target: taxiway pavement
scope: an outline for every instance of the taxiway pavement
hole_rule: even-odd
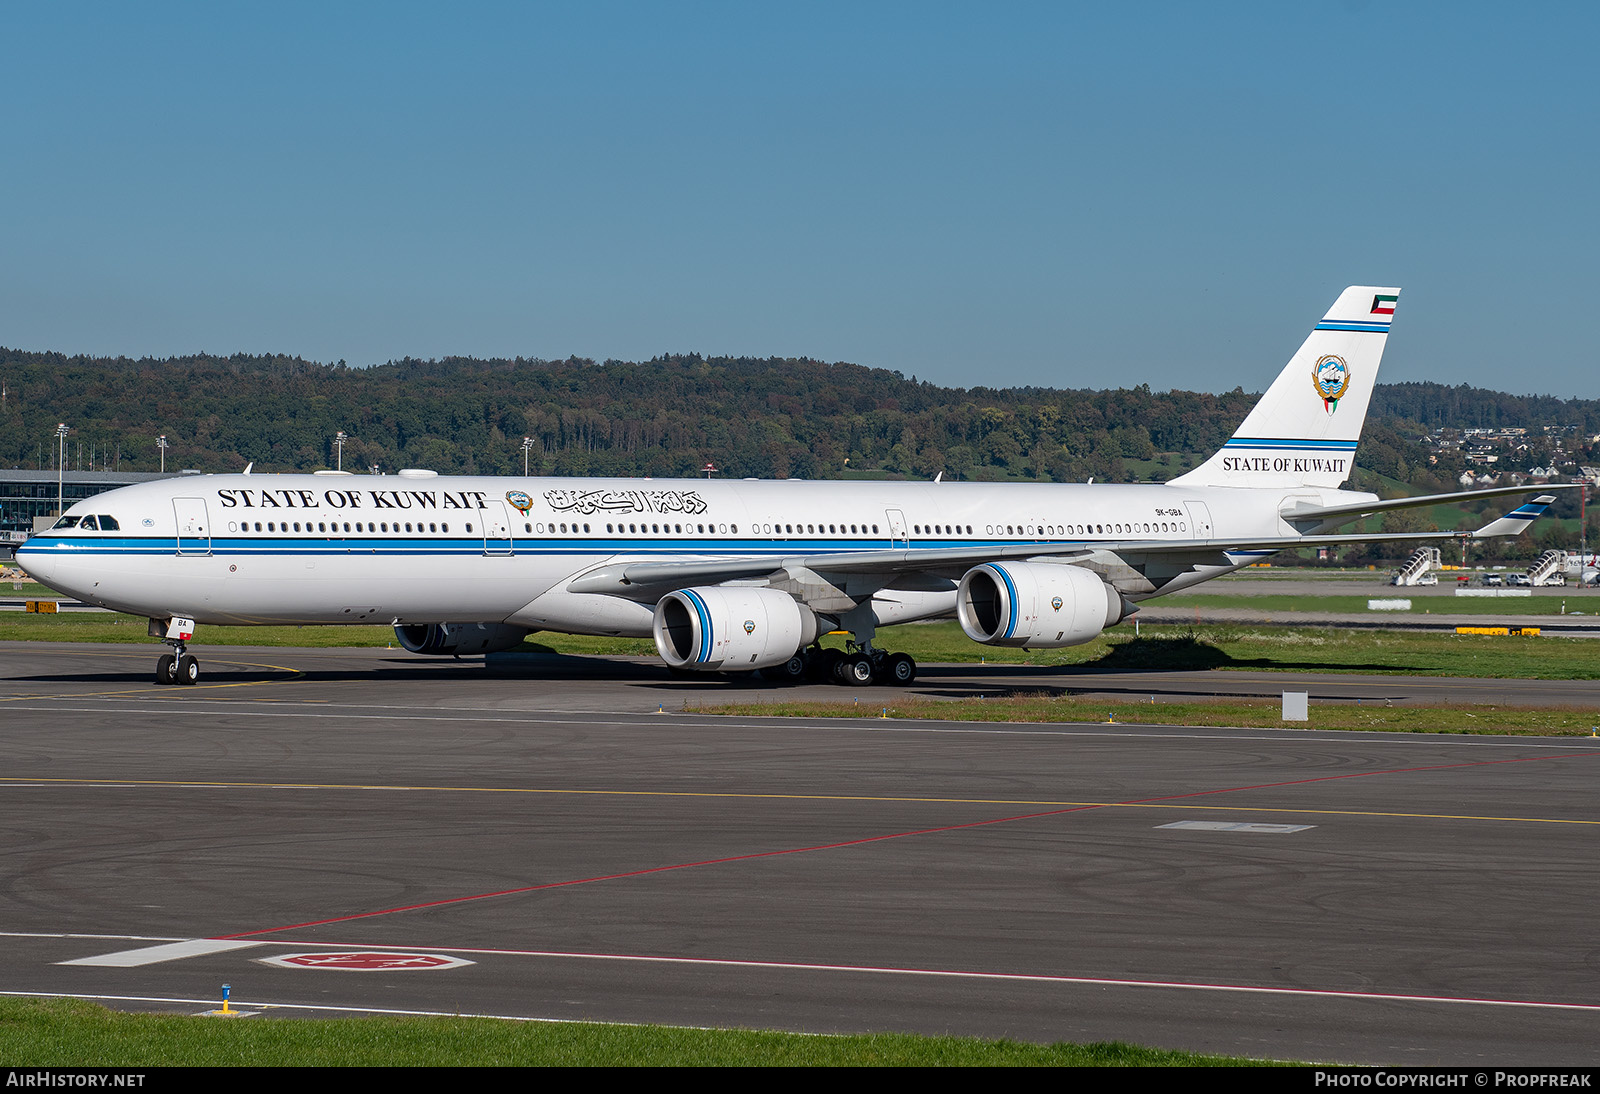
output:
[[[741,718],[683,709],[752,688],[700,685],[636,662],[571,658],[501,669],[380,650],[200,649],[206,675],[191,689],[149,684],[153,647],[0,644],[0,982],[7,993],[84,995],[132,1008],[195,1012],[213,1007],[225,982],[237,1007],[277,1014],[412,1011],[817,1030],[915,1030],[1048,1041],[1110,1039],[1247,1055],[1398,1064],[1600,1063],[1595,789],[1600,741],[1107,726]],[[1041,687],[995,665],[924,672],[924,688]],[[471,963],[407,969],[400,953]],[[1593,702],[1593,685],[1572,685],[1571,702]]]

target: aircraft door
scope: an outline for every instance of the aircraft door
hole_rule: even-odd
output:
[[[507,556],[514,554],[514,545],[509,514],[504,502],[497,500],[486,501],[483,513],[484,555]]]
[[[890,509],[886,512],[891,538],[894,543],[898,545],[909,547],[908,526],[903,511],[896,509]]]
[[[1208,507],[1202,502],[1184,502],[1190,518],[1190,526],[1193,537],[1197,539],[1208,540],[1214,538],[1214,529]]]
[[[211,555],[211,536],[206,503],[203,498],[174,498],[173,502],[177,532],[177,553],[181,555]]]

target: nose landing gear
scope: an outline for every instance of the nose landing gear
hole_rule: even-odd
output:
[[[159,638],[175,652],[159,657],[156,668],[155,683],[159,685],[193,685],[199,678],[198,660],[187,652],[185,643],[193,634],[195,624],[193,619],[179,617],[157,618],[152,617],[149,621],[148,633],[150,637]]]
[[[194,685],[200,676],[198,661],[195,656],[187,652],[183,644],[178,642],[170,642],[176,653],[162,655],[158,660],[155,675],[155,683],[162,685]]]

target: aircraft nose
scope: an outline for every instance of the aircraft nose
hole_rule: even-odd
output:
[[[47,583],[54,574],[54,559],[37,548],[31,549],[24,544],[15,551],[16,562],[29,576],[43,583]]]

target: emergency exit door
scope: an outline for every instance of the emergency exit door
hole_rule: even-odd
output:
[[[483,511],[484,555],[508,556],[514,553],[514,546],[508,510],[504,502],[497,500],[486,501]]]
[[[211,555],[211,535],[206,502],[201,498],[174,498],[173,502],[177,531],[177,553],[181,555]]]

